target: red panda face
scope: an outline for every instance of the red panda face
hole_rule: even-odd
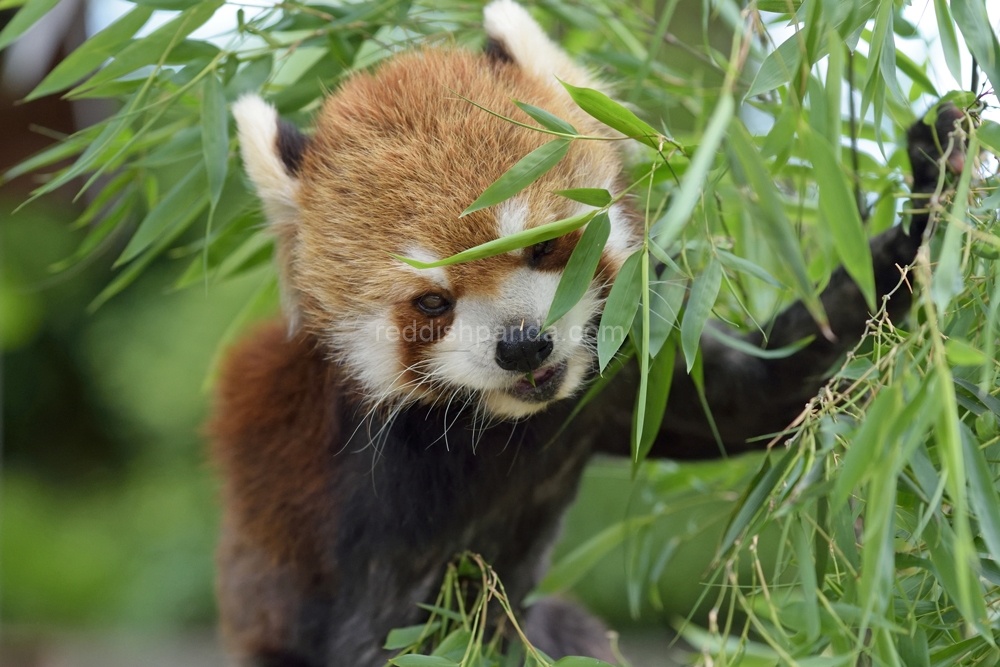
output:
[[[236,105],[246,165],[277,231],[282,277],[297,323],[320,337],[372,405],[396,406],[412,402],[469,404],[491,418],[525,417],[578,390],[596,363],[594,329],[607,290],[622,262],[641,242],[641,227],[620,204],[611,209],[612,232],[589,291],[572,310],[547,329],[542,327],[564,268],[582,231],[495,257],[429,270],[418,270],[394,258],[393,254],[431,262],[512,233],[585,212],[588,207],[553,194],[555,190],[583,187],[616,189],[621,163],[613,142],[577,141],[553,170],[507,202],[461,217],[462,211],[515,162],[553,137],[496,118],[462,100],[456,93],[504,115],[529,122],[510,99],[536,104],[572,123],[581,134],[608,136],[609,131],[577,108],[554,76],[583,85],[594,84],[556,49],[564,67],[546,76],[518,64],[553,46],[519,5],[503,0],[487,8],[487,30],[500,24],[515,24],[517,35],[526,35],[525,19],[545,42],[529,42],[530,49],[501,34],[506,59],[460,51],[427,49],[393,58],[373,75],[355,76],[325,102],[296,173],[290,173],[271,152],[268,163],[251,152],[256,144],[279,144],[276,130],[270,137],[249,119],[268,113],[260,100],[243,100]],[[285,178],[267,171],[277,162]]]

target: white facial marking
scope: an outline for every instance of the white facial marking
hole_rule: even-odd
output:
[[[616,203],[609,209],[610,233],[605,249],[616,262],[620,266],[628,256],[637,250],[639,245],[639,239],[622,203]]]
[[[402,268],[422,277],[429,279],[445,290],[450,290],[450,284],[448,280],[446,271],[444,267],[438,267],[427,269],[419,269],[403,262],[399,262]],[[426,263],[431,263],[443,259],[434,253],[417,245],[413,245],[400,254],[404,257]]]
[[[514,197],[503,202],[497,207],[496,214],[497,239],[524,231],[527,227],[529,209],[527,204],[521,197]],[[507,254],[519,257],[523,255],[524,249],[511,251]]]

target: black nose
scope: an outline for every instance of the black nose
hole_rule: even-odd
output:
[[[541,333],[539,326],[528,326],[520,323],[504,329],[502,339],[497,343],[495,359],[498,365],[505,370],[515,370],[526,373],[537,369],[551,353],[553,349],[553,343],[550,333]]]

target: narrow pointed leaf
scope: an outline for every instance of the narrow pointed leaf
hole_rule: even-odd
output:
[[[28,0],[18,11],[0,33],[0,50],[6,48],[25,32],[57,4],[60,0]]]
[[[191,221],[205,206],[208,202],[206,175],[203,163],[199,163],[191,172],[178,182],[157,204],[147,215],[115,264],[120,265],[133,259],[173,228]]]
[[[146,23],[153,12],[152,8],[140,6],[134,8],[115,22],[89,39],[58,64],[26,98],[27,101],[60,91],[77,83],[107,60],[117,54],[125,43]]]
[[[578,134],[577,130],[569,123],[541,108],[525,103],[513,100],[514,104],[529,116],[545,128],[558,132],[575,135]]]
[[[842,263],[861,291],[870,309],[875,311],[875,281],[869,244],[850,187],[839,158],[839,144],[835,150],[825,138],[811,130],[808,145],[809,155],[813,164],[819,189],[821,220],[826,224]]]
[[[641,279],[639,265],[644,253],[640,250],[629,257],[623,264],[615,280],[603,311],[598,332],[598,346],[599,368],[603,371],[622,345],[631,327],[639,302],[641,287]]]
[[[732,95],[727,93],[722,95],[717,103],[701,141],[681,182],[680,190],[671,199],[670,206],[663,218],[656,223],[650,231],[650,235],[660,247],[667,247],[679,233],[690,217],[704,188],[703,185],[734,114],[735,104]]]
[[[821,327],[826,327],[826,317],[821,304],[815,293],[807,271],[800,244],[784,210],[781,199],[768,171],[742,123],[735,121],[727,139],[737,181],[747,185],[751,194],[751,209],[755,212],[754,221],[774,253],[777,260],[791,279],[791,285]]]
[[[958,83],[962,81],[962,72],[959,45],[952,16],[946,0],[934,0],[935,11],[940,42],[948,70]]]
[[[218,8],[224,4],[222,0],[206,0],[182,12],[175,18],[146,36],[131,42],[120,51],[109,64],[84,83],[71,91],[68,95],[72,96],[132,72],[141,67],[158,62],[172,45],[178,45],[190,34],[210,19]]]
[[[965,39],[968,49],[976,59],[978,65],[989,79],[994,90],[1000,89],[1000,47],[993,23],[988,14],[984,0],[951,0],[950,7],[954,18]]]
[[[681,327],[682,348],[688,372],[690,372],[698,352],[700,339],[709,315],[716,301],[721,285],[722,273],[721,264],[713,257],[701,274],[696,277],[693,283]]]
[[[612,196],[606,189],[600,188],[575,188],[577,189],[560,190],[553,192],[558,195],[590,206],[601,208],[608,206],[612,200]]]
[[[550,326],[571,310],[580,300],[590,287],[595,272],[610,234],[610,220],[607,213],[599,213],[588,224],[569,259],[558,284],[544,327]]]
[[[509,169],[495,182],[486,189],[468,208],[463,211],[462,216],[495,205],[508,199],[530,185],[547,172],[565,156],[570,146],[571,141],[564,139],[557,139],[547,143],[528,154]]]
[[[606,125],[626,136],[631,137],[653,148],[659,148],[662,140],[661,134],[648,124],[640,119],[630,110],[601,92],[590,88],[577,87],[565,82],[561,82],[577,105],[587,113]]]
[[[202,146],[208,185],[211,211],[215,211],[226,179],[229,143],[228,128],[228,117],[224,92],[221,84],[214,73],[210,73],[204,78],[201,114],[201,124]]]
[[[633,461],[633,471],[637,470],[638,465],[644,460],[651,449],[659,432],[668,400],[673,378],[676,355],[675,344],[671,341],[664,344],[654,358],[649,369],[648,387],[645,404],[645,414],[643,422],[643,432],[641,438],[636,438],[634,433],[631,439],[632,444],[638,442],[638,449],[632,453]]]
[[[432,262],[426,262],[397,255],[391,256],[417,269],[427,269],[456,264],[494,256],[546,241],[561,236],[584,226],[598,213],[594,210],[568,218],[529,229],[485,243],[443,259]]]

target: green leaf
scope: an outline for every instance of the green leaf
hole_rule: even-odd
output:
[[[389,650],[395,650],[408,647],[416,643],[437,630],[440,626],[440,621],[435,621],[430,624],[422,624],[391,630],[382,648]]]
[[[615,280],[603,311],[598,331],[598,349],[599,367],[602,373],[624,341],[631,327],[639,302],[641,287],[641,275],[639,269],[639,264],[645,252],[640,250],[630,256],[623,264]]]
[[[717,103],[701,141],[681,182],[680,188],[671,200],[669,208],[663,218],[656,223],[650,231],[650,238],[662,248],[667,247],[679,233],[689,218],[703,191],[703,184],[712,165],[719,147],[734,114],[734,98],[728,93],[722,95]]]
[[[789,357],[807,346],[814,340],[816,336],[807,336],[791,344],[778,348],[762,348],[752,345],[741,339],[728,335],[721,330],[708,325],[704,330],[705,334],[709,335],[725,345],[750,356],[763,359],[781,359]]]
[[[675,364],[676,350],[674,342],[666,342],[654,357],[649,369],[648,387],[645,404],[645,413],[642,437],[636,438],[634,432],[631,439],[632,443],[639,443],[637,451],[633,452],[633,473],[637,470],[639,465],[646,457],[651,449],[660,430],[671,388]],[[633,420],[633,430],[635,425]]]
[[[612,667],[609,663],[593,658],[573,656],[569,656],[560,659],[553,664],[553,667]]]
[[[768,171],[742,123],[735,121],[728,139],[735,179],[749,186],[752,198],[749,204],[754,214],[753,219],[761,233],[773,251],[777,260],[792,279],[792,286],[821,328],[828,328],[822,306],[814,291],[807,272],[800,244],[786,215],[781,199]]]
[[[177,11],[185,10],[197,4],[200,0],[133,0],[136,4],[149,7],[160,10]]]
[[[819,190],[821,220],[826,224],[842,263],[861,291],[871,312],[875,312],[875,281],[869,244],[846,176],[840,162],[838,145],[836,151],[823,136],[810,129],[807,130],[809,155],[814,167]]]
[[[971,431],[963,423],[961,432],[964,456],[968,463],[967,469],[971,504],[976,514],[983,539],[994,561],[1000,562],[1000,498],[995,487],[991,468],[983,452]]]
[[[749,99],[774,89],[790,80],[799,67],[800,57],[800,47],[797,35],[792,35],[774,50],[768,54],[757,73],[745,97]]]
[[[877,395],[859,429],[850,440],[850,446],[842,460],[829,501],[831,511],[836,512],[847,500],[853,490],[867,479],[876,469],[885,448],[892,445],[886,438],[897,415],[904,406],[902,393],[898,386],[894,385],[882,389]]]
[[[991,151],[995,156],[1000,156],[1000,125],[996,122],[988,120],[984,120],[976,130],[976,134],[981,144]],[[1000,189],[996,192],[1000,193]]]
[[[432,656],[410,654],[388,660],[390,663],[399,667],[459,667],[459,663],[440,656]]]
[[[200,163],[173,187],[147,215],[141,223],[129,243],[116,262],[116,266],[126,263],[136,257],[170,230],[188,223],[203,209],[208,202],[206,175],[204,164]]]
[[[612,196],[606,189],[600,188],[576,188],[572,189],[554,191],[555,194],[581,203],[599,208],[604,208],[611,204],[612,200]]]
[[[433,655],[452,658],[460,661],[473,638],[472,633],[463,628],[459,628],[448,634],[448,635],[433,652]],[[458,653],[455,656],[450,655]],[[461,615],[458,619],[461,620]]]
[[[962,82],[961,60],[958,41],[953,20],[946,0],[934,0],[934,4],[939,37],[946,64],[950,72],[957,82]]]
[[[119,52],[122,45],[131,39],[138,30],[147,22],[153,11],[150,7],[136,7],[115,22],[89,39],[60,62],[25,99],[29,101],[70,87]]]
[[[769,496],[784,476],[791,463],[798,455],[798,451],[794,448],[789,448],[776,465],[772,466],[769,458],[764,461],[760,470],[747,489],[741,501],[737,503],[726,529],[718,551],[719,555],[726,554],[764,506]]]
[[[566,555],[549,570],[542,581],[525,602],[529,605],[543,596],[569,589],[599,562],[609,552],[641,528],[650,524],[656,517],[651,514],[627,519],[606,528]]]
[[[589,288],[610,234],[610,219],[605,211],[595,216],[587,226],[573,251],[562,274],[543,328],[549,327],[571,310],[580,300]]]
[[[682,348],[688,373],[690,373],[698,352],[700,339],[709,315],[715,303],[721,286],[722,272],[721,263],[713,256],[701,274],[696,277],[692,285],[691,291],[681,326],[681,334]]]
[[[624,135],[635,139],[655,149],[659,149],[663,140],[662,135],[649,125],[640,119],[631,111],[603,93],[589,88],[577,87],[561,81],[563,85],[577,105],[587,113],[601,122]]]
[[[515,100],[512,102],[525,113],[544,127],[553,131],[567,134],[578,135],[577,131],[571,124],[544,110],[535,106]]]
[[[485,243],[452,256],[432,262],[425,262],[396,255],[391,256],[415,268],[422,269],[436,268],[494,256],[546,241],[561,236],[586,225],[599,212],[595,210],[529,229]]]
[[[0,51],[12,43],[55,6],[60,0],[28,0],[18,11],[6,26],[0,33]]]
[[[202,86],[203,97],[201,109],[201,124],[202,146],[209,192],[210,208],[213,213],[217,205],[226,179],[229,152],[228,117],[223,87],[214,73],[209,73],[205,78]]]
[[[787,289],[787,286],[780,282],[764,269],[758,265],[746,259],[733,254],[725,250],[717,249],[716,254],[723,265],[735,271],[750,275],[778,289]]]
[[[974,157],[978,154],[978,138],[974,133],[970,139],[963,172],[960,178],[953,201],[951,215],[952,219],[948,222],[941,247],[937,266],[932,277],[930,291],[935,306],[940,313],[945,313],[954,297],[961,293],[964,287],[963,275],[961,266],[962,258],[962,240],[964,236],[964,230],[961,224],[966,218],[971,177],[975,161]]]
[[[676,324],[683,304],[684,297],[687,291],[687,279],[683,274],[666,267],[659,279],[650,285],[650,316],[649,353],[651,357],[655,357],[658,353]],[[641,326],[641,318],[637,318],[634,326]]]
[[[802,521],[792,520],[791,525],[791,537],[796,557],[803,596],[805,614],[804,617],[807,639],[811,642],[816,640],[820,633],[820,615],[817,592],[817,581],[811,544]]]
[[[463,216],[499,203],[508,199],[529,186],[553,167],[567,154],[571,141],[564,139],[555,139],[534,150],[511,167],[495,182],[486,189],[461,215]]]
[[[68,95],[73,96],[106,82],[116,79],[141,67],[155,63],[160,60],[171,46],[177,45],[214,15],[215,11],[224,4],[224,0],[206,0],[184,11],[172,20],[141,39],[132,41],[120,51],[108,65],[83,84],[73,89]]]
[[[1000,44],[987,11],[984,0],[951,0],[950,7],[955,20],[965,39],[968,49],[976,59],[978,65],[987,76],[994,90],[1000,89]]]
[[[951,338],[945,342],[946,355],[948,362],[954,366],[979,366],[986,363],[987,359],[984,353],[967,342],[956,338]]]

